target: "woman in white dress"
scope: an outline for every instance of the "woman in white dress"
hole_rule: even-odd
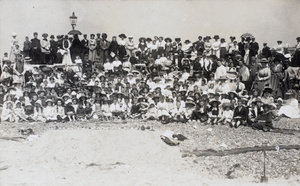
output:
[[[212,45],[212,55],[214,55],[218,58],[220,58],[220,46],[221,44],[219,40],[219,36],[217,35],[214,36],[215,41]]]
[[[63,53],[63,57],[62,64],[68,66],[73,64],[72,62],[70,50],[71,44],[69,40],[67,34],[64,39],[62,45],[63,51],[62,55]]]
[[[300,118],[300,113],[298,105],[298,101],[299,100],[295,99],[295,95],[293,91],[294,90],[289,90],[284,94],[286,95],[288,99],[286,100],[284,105],[280,108],[277,115],[279,116],[283,115],[290,118]]]
[[[17,35],[16,33],[13,33],[12,36],[13,37],[11,41],[11,48],[9,58],[12,63],[15,62],[15,57],[16,59],[14,52],[16,49],[16,45],[18,45],[18,40],[16,39]]]

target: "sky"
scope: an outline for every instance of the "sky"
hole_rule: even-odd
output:
[[[57,0],[0,0],[0,56],[2,57],[4,52],[9,52],[10,48],[11,34],[16,33],[18,34],[17,38],[22,47],[25,36],[33,37],[33,32],[38,32],[40,39],[43,33],[58,35],[66,34],[72,29],[69,19],[73,11],[78,18],[76,29],[86,34],[97,33],[107,33],[109,40],[113,36],[123,33],[127,35],[133,35],[136,42],[138,38],[143,36],[150,37],[159,36],[175,38],[180,36],[183,41],[187,39],[192,41],[196,41],[198,36],[211,36],[218,35],[228,41],[231,35],[236,36],[239,41],[242,33],[248,32],[254,35],[261,47],[263,42],[267,42],[269,46],[275,45],[278,39],[293,46],[296,44],[296,37],[300,37],[300,0],[159,0],[109,0],[65,0],[61,1]]]

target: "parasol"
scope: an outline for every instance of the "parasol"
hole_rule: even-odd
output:
[[[68,34],[70,35],[74,35],[77,34],[78,35],[82,35],[82,33],[78,30],[71,30],[71,32],[70,30]]]
[[[250,33],[245,33],[241,35],[241,37],[247,39],[245,38],[250,37],[250,39],[254,38],[254,36]]]

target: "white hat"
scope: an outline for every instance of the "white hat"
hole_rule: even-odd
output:
[[[12,33],[12,36],[17,36],[17,34],[16,33]]]
[[[72,103],[72,101],[73,100],[69,99],[64,103],[67,104]]]

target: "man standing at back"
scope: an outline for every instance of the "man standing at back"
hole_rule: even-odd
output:
[[[238,43],[238,45],[239,51],[242,57],[244,58],[245,54],[245,49],[244,48],[245,42],[244,44],[245,38],[242,37],[241,40],[242,41]]]
[[[259,47],[259,46],[257,42],[256,43],[255,38],[252,38],[252,42],[250,42],[250,48],[249,55],[250,59],[253,55],[255,58],[258,53]]]
[[[31,39],[31,43],[32,57],[33,64],[37,64],[40,63],[41,48],[41,44],[39,39],[36,37],[38,37],[38,33],[36,31],[33,35],[35,36],[33,37],[35,38]]]
[[[204,42],[202,40],[202,36],[199,36],[198,39],[198,41],[194,42],[194,43],[196,47],[196,49],[198,53],[198,55],[202,55],[204,50]]]
[[[87,38],[87,34],[82,35],[84,36],[84,39],[81,40],[82,48],[82,60],[85,56],[86,55],[90,54],[89,53],[89,40]]]

